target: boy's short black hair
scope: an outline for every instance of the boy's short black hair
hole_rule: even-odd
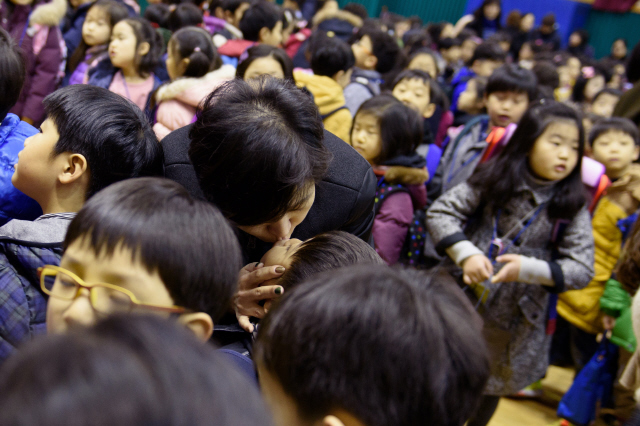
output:
[[[190,3],[181,3],[169,15],[167,23],[169,31],[175,32],[183,28],[190,26],[197,26],[203,23],[203,14],[201,9],[195,5]]]
[[[147,425],[180,425],[205,426],[213,423],[218,426],[252,425],[257,426],[270,426],[269,415],[256,387],[248,377],[231,367],[213,347],[197,340],[189,331],[170,320],[158,316],[138,315],[113,315],[91,328],[77,328],[68,333],[43,336],[23,348],[4,364],[0,376],[0,423],[6,425],[115,425],[124,426]]]
[[[448,50],[452,48],[453,47],[460,47],[462,43],[462,41],[458,38],[454,38],[448,37],[439,40],[437,46],[438,50]]]
[[[604,94],[608,94],[619,98],[621,97],[623,93],[621,90],[610,88],[605,88],[598,92],[593,98],[592,103],[594,103],[600,96]]]
[[[389,72],[395,65],[400,53],[400,49],[397,42],[393,38],[392,36],[376,28],[368,27],[362,27],[357,35],[357,40],[359,40],[366,35],[371,40],[372,48],[372,53],[377,59],[375,70],[381,74]]]
[[[323,177],[332,158],[330,152],[323,143],[324,134],[321,118],[312,98],[289,81],[264,76],[247,82],[237,79],[224,83],[205,99],[189,134],[191,141],[189,155],[205,198],[220,208],[224,215],[237,225],[252,226],[280,219],[286,212],[300,207],[307,201],[309,184],[319,182]]]
[[[527,93],[530,103],[536,99],[537,93],[537,79],[535,75],[532,71],[523,68],[518,65],[510,64],[506,64],[496,69],[489,78],[486,88],[486,95],[488,96],[493,93],[498,92],[508,92]]]
[[[161,28],[168,28],[168,19],[171,14],[171,10],[168,4],[162,3],[152,3],[147,6],[143,15],[145,19]]]
[[[312,71],[317,75],[332,77],[340,71],[347,71],[355,66],[355,58],[350,45],[337,37],[328,37],[323,31],[313,35],[318,38],[313,44],[314,48],[311,52],[311,58],[310,63]]]
[[[555,65],[552,61],[544,60],[538,60],[535,64],[532,70],[536,77],[539,86],[543,86],[548,87],[554,90],[560,86],[560,81],[559,74]]]
[[[0,121],[4,119],[13,106],[18,102],[25,79],[25,64],[23,55],[20,49],[9,34],[4,29],[0,28],[0,89],[2,94],[0,102]]]
[[[616,117],[612,117],[599,120],[595,123],[590,132],[589,137],[589,143],[592,147],[597,138],[604,134],[612,131],[616,131],[624,133],[628,135],[633,139],[636,146],[640,146],[640,132],[634,122],[626,118]]]
[[[144,113],[132,102],[104,88],[86,85],[72,85],[58,90],[47,96],[43,102],[47,118],[53,121],[60,136],[52,153],[53,157],[65,152],[82,154],[86,158],[90,178],[86,198],[115,182],[135,177],[146,176],[162,176],[164,171],[163,162],[163,151]]]
[[[469,62],[469,65],[473,65],[474,62],[480,60],[487,60],[497,62],[504,62],[506,59],[506,53],[497,43],[483,42],[477,46],[472,57]]]
[[[392,89],[403,80],[408,79],[408,80],[415,79],[419,80],[427,86],[431,88],[430,84],[432,80],[430,75],[427,72],[420,70],[405,69],[396,76],[392,84]]]
[[[394,269],[384,266],[366,265],[348,267],[319,274],[287,293],[261,324],[253,355],[259,369],[268,372],[294,401],[301,417],[311,422],[322,418],[334,410],[344,410],[369,426],[426,424],[435,426],[462,425],[473,413],[489,375],[488,351],[481,331],[481,321],[466,297],[451,278],[444,275],[428,274],[412,269]]]
[[[369,15],[367,10],[365,6],[361,4],[353,2],[349,2],[351,3],[346,4],[342,9],[347,12],[351,13],[359,17],[363,20],[369,19]]]
[[[236,13],[235,12],[243,3],[247,3],[250,4],[254,2],[251,0],[222,0],[220,6],[221,7],[223,11],[228,11],[232,13]]]
[[[260,31],[263,27],[269,30],[273,30],[277,23],[283,20],[283,15],[279,6],[267,1],[259,1],[252,4],[245,12],[239,24],[239,28],[242,33],[245,40],[253,41],[255,42],[259,41]]]
[[[142,178],[129,180],[112,185],[89,200],[70,224],[64,243],[65,250],[76,240],[85,239],[96,255],[104,252],[110,256],[120,244],[132,250],[137,259],[151,272],[158,272],[175,304],[197,312],[206,312],[216,323],[228,309],[236,287],[238,274],[242,261],[239,244],[233,230],[216,207],[202,200],[195,200],[181,185],[169,180],[157,178]]]
[[[298,249],[291,257],[291,263],[282,277],[279,283],[285,290],[289,290],[318,273],[343,267],[358,264],[384,265],[385,263],[371,246],[358,237],[343,231],[331,231],[312,238],[301,244]]]

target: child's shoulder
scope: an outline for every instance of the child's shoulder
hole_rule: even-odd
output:
[[[5,242],[16,243],[20,245],[39,244],[61,244],[64,240],[69,225],[76,213],[60,213],[58,214],[50,214],[41,216],[34,221],[19,220],[15,219],[10,221],[0,228],[0,243]]]

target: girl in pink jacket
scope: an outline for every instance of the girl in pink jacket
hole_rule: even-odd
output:
[[[379,95],[363,103],[355,116],[351,134],[351,144],[373,167],[379,179],[376,195],[376,213],[373,229],[373,234],[376,251],[389,265],[397,263],[401,256],[409,230],[414,218],[415,210],[424,209],[426,202],[426,182],[429,176],[426,167],[426,160],[415,152],[416,147],[422,142],[423,132],[423,122],[418,113],[390,95]]]
[[[223,82],[235,78],[235,68],[229,65],[223,65],[221,60],[209,34],[205,30],[195,27],[186,27],[173,34],[168,44],[166,66],[171,82],[160,87],[154,95],[154,102],[157,107],[155,117],[156,122],[153,128],[159,141],[172,131],[190,124],[195,116],[196,108],[201,101]]]

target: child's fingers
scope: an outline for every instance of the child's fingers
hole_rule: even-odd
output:
[[[465,284],[470,285],[474,284],[473,283],[469,275],[468,274],[464,274],[463,276],[463,280]]]
[[[246,331],[250,333],[254,332],[254,327],[252,323],[250,321],[248,316],[241,315],[237,315],[238,322],[241,327],[242,328]]]
[[[506,255],[498,256],[495,260],[499,263],[507,263],[515,261],[517,261],[519,257],[519,255],[515,254],[504,254]]]

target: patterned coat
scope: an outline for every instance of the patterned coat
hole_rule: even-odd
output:
[[[523,218],[542,204],[541,212],[522,235],[506,252],[536,258],[548,262],[556,286],[552,287],[514,282],[491,284],[485,283],[490,290],[485,303],[481,305],[480,312],[485,321],[484,332],[491,354],[492,373],[485,390],[486,395],[510,395],[543,377],[548,366],[548,355],[552,337],[546,334],[549,293],[582,288],[593,278],[594,248],[590,217],[586,208],[582,209],[567,226],[557,246],[557,260],[553,260],[554,249],[550,243],[555,221],[549,219],[546,204],[553,195],[553,186],[539,184],[528,179],[519,185],[516,197],[508,202],[499,218],[497,235],[502,236],[513,228],[512,239],[523,226]],[[488,207],[481,207],[480,191],[463,182],[449,191],[436,200],[427,213],[427,227],[440,252],[460,241],[469,240],[481,250],[488,254],[494,228],[494,218]],[[451,261],[446,260],[456,278],[462,283],[460,268],[453,266]],[[477,302],[475,295],[469,294],[473,301]],[[479,208],[483,209],[481,215],[476,214]],[[512,241],[503,239],[506,245]]]

